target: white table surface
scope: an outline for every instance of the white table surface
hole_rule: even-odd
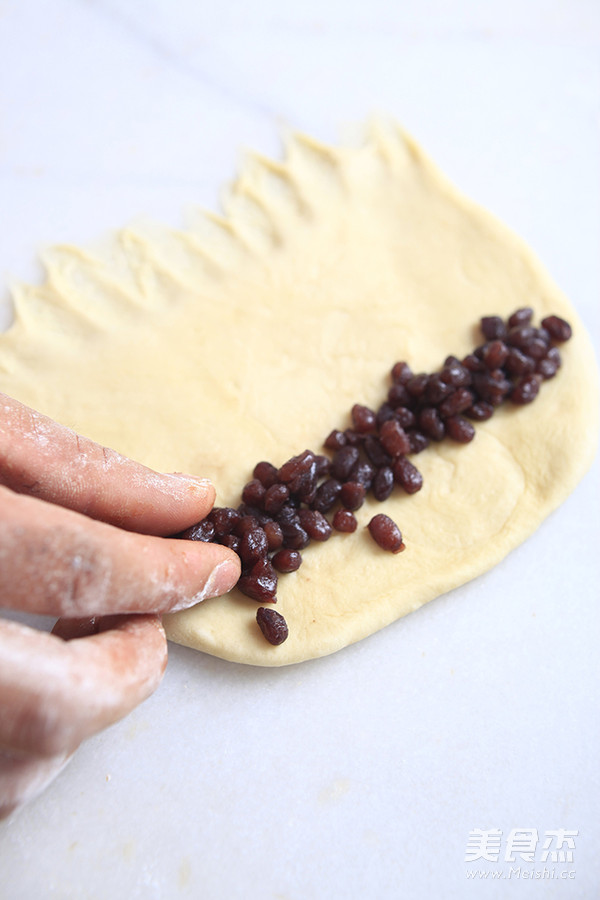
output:
[[[130,717],[87,743],[43,796],[0,826],[0,898],[180,898],[271,900],[509,897],[596,898],[600,892],[599,766],[599,468],[597,464],[567,502],[497,568],[378,634],[331,657],[279,670],[235,666],[173,645],[165,679],[157,693]],[[232,176],[244,146],[279,155],[281,125],[291,124],[329,141],[376,110],[393,115],[411,131],[455,182],[525,237],[570,297],[599,345],[600,241],[600,6],[596,0],[419,2],[308,0],[301,3],[170,0],[4,0],[0,4],[0,275],[5,302],[11,280],[40,278],[35,254],[44,243],[86,241],[143,213],[176,225],[191,204],[217,208],[220,185]],[[512,865],[503,859],[509,833],[514,828],[539,829],[536,863],[521,866],[541,871],[541,839],[548,830],[578,830],[573,863],[548,866],[555,878],[507,877]],[[469,832],[474,828],[503,830],[501,861],[464,863]],[[467,868],[501,871],[503,880],[468,879]]]

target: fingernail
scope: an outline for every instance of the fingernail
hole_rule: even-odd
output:
[[[210,598],[220,596],[226,593],[234,587],[238,580],[240,575],[240,565],[236,558],[228,558],[219,563],[214,567],[201,590],[197,592],[194,596],[172,607],[170,612],[177,612],[190,607]]]
[[[212,484],[209,478],[183,473],[171,473],[169,476],[188,483],[189,484],[200,487],[205,491],[212,486]]]
[[[233,588],[237,582],[240,574],[240,567],[237,561],[230,559],[226,559],[215,566],[201,591],[198,592],[194,599],[196,603],[212,597],[220,596]]]

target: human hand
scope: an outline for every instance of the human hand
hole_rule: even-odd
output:
[[[0,607],[61,617],[50,635],[0,617],[0,819],[40,792],[60,771],[82,740],[122,718],[155,690],[161,679],[167,660],[167,645],[159,614],[182,609],[231,589],[239,577],[239,557],[220,545],[164,539],[204,518],[214,503],[214,489],[207,480],[180,475],[161,475],[80,436],[0,393]]]

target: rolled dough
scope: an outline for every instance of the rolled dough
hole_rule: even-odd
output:
[[[570,320],[575,335],[563,350],[563,367],[529,408],[501,408],[467,446],[443,441],[414,458],[425,478],[423,490],[412,497],[398,491],[382,506],[371,500],[358,511],[359,531],[307,548],[299,572],[281,577],[277,608],[288,620],[290,637],[275,648],[260,635],[255,619],[257,604],[236,591],[164,619],[170,639],[233,661],[268,666],[293,663],[332,652],[362,638],[493,566],[529,535],[570,492],[592,462],[598,431],[598,380],[591,343],[578,316],[524,244],[493,217],[457,192],[396,125],[377,123],[360,147],[329,147],[300,134],[289,139],[283,164],[251,155],[225,199],[224,217],[199,212],[184,231],[145,222],[133,224],[89,251],[62,245],[45,253],[46,281],[40,286],[20,286],[15,292],[16,321],[0,341],[0,365],[4,391],[85,435],[157,469],[208,475],[216,484],[218,505],[236,504],[256,462],[265,459],[277,465],[308,447],[318,452],[331,428],[348,426],[352,403],[376,406],[385,398],[391,365],[403,358],[417,371],[435,371],[449,353],[462,357],[480,340],[475,326],[483,314],[507,315],[522,305],[534,307],[536,322],[552,312]],[[401,526],[407,550],[388,555],[374,544],[363,525],[382,510]]]

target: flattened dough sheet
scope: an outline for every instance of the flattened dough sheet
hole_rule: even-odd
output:
[[[290,637],[277,648],[266,643],[255,624],[256,603],[236,591],[165,619],[169,638],[229,660],[267,666],[289,664],[336,651],[489,569],[527,537],[570,492],[592,462],[598,431],[598,380],[592,345],[576,313],[520,239],[453,188],[412,141],[393,124],[376,123],[360,147],[327,147],[301,134],[289,137],[284,163],[251,155],[224,201],[225,216],[197,213],[184,231],[147,222],[131,225],[89,251],[62,245],[45,253],[46,283],[15,290],[16,322],[0,340],[1,389],[83,434],[155,468],[208,475],[216,484],[218,505],[236,504],[256,462],[265,459],[277,465],[308,447],[318,452],[330,429],[349,425],[349,410],[356,401],[376,407],[386,396],[390,366],[404,358],[416,372],[436,370],[450,352],[461,357],[481,340],[475,326],[483,314],[507,315],[520,306],[533,306],[536,321],[553,312],[571,321],[575,337],[563,348],[563,367],[528,408],[502,407],[489,422],[476,425],[476,439],[466,446],[444,441],[413,458],[425,477],[423,491],[411,497],[397,490],[383,506],[370,500],[358,511],[359,531],[307,548],[299,572],[281,577],[277,609],[288,619]],[[388,555],[373,543],[363,526],[382,510],[401,526],[407,551]]]

